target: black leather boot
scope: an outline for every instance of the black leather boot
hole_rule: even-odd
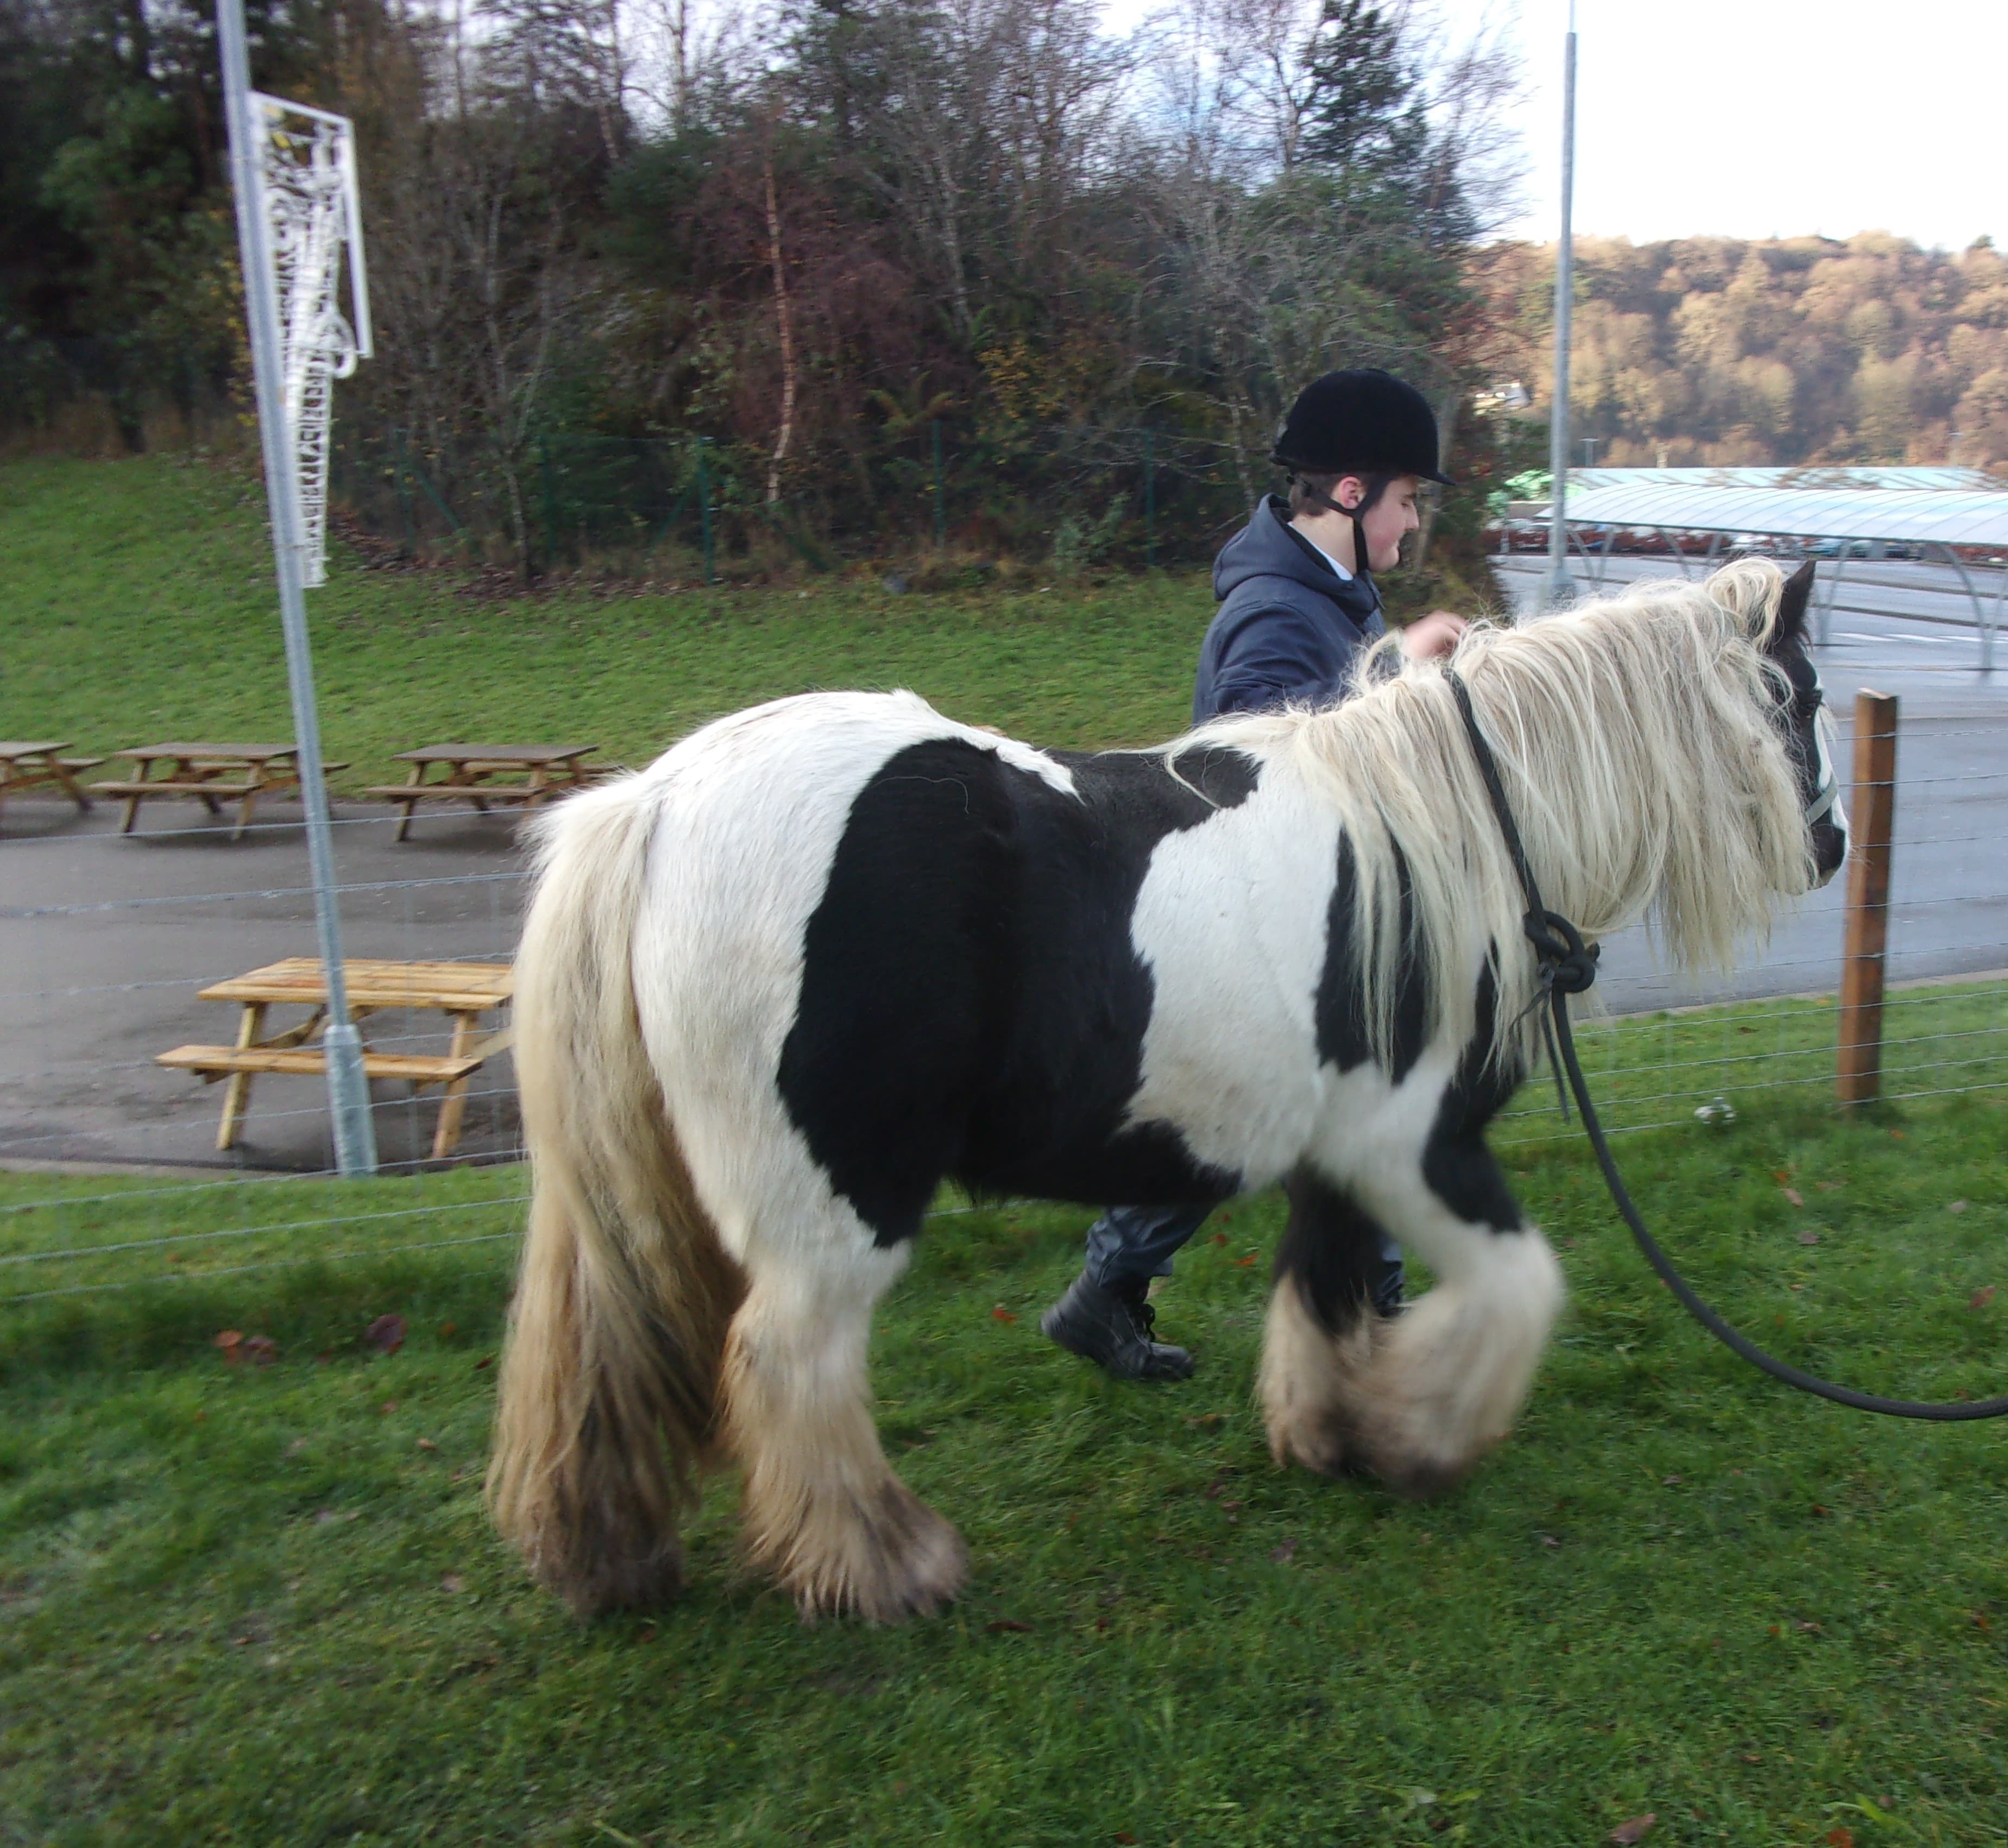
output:
[[[1116,1378],[1137,1380],[1183,1380],[1193,1374],[1195,1362],[1187,1350],[1151,1339],[1155,1316],[1147,1300],[1147,1279],[1111,1288],[1096,1283],[1084,1271],[1041,1319],[1041,1330],[1059,1345],[1099,1365]]]

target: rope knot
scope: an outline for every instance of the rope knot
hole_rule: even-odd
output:
[[[1586,992],[1596,981],[1601,945],[1586,945],[1577,928],[1561,914],[1544,910],[1525,913],[1522,931],[1535,950],[1540,965],[1540,981],[1543,991],[1572,995]]]

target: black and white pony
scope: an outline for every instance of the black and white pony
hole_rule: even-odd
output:
[[[1483,1132],[1529,1065],[1535,968],[1520,931],[1523,901],[1448,682],[1428,663],[1408,666],[1331,709],[1224,719],[1162,747],[1094,754],[1045,751],[952,721],[912,694],[822,694],[780,701],[707,725],[640,773],[569,800],[542,825],[540,878],[517,961],[516,1055],[535,1189],[501,1387],[490,1492],[496,1519],[540,1578],[584,1613],[659,1599],[681,1582],[678,1526],[703,1466],[738,1461],[751,1553],[802,1606],[891,1620],[952,1597],[966,1573],[960,1535],[894,1475],[877,1442],[865,1368],[873,1306],[900,1274],[939,1183],[1092,1203],[1192,1201],[1284,1183],[1289,1199],[1259,1380],[1274,1454],[1325,1473],[1361,1466],[1412,1492],[1452,1483],[1509,1429],[1563,1295],[1557,1261],[1510,1196]],[[1802,627],[1810,577],[1745,560],[1698,585],[1663,579],[1526,627],[1473,629],[1455,652],[1547,902],[1594,937],[1651,913],[1677,963],[1718,964],[1780,903],[1835,871],[1846,847]],[[1375,1316],[1366,1288],[1384,1226],[1429,1262],[1438,1284],[1399,1318]]]

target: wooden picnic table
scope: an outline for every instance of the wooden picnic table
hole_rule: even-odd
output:
[[[173,741],[143,747],[123,747],[112,754],[131,760],[135,774],[129,779],[101,781],[90,786],[93,793],[123,797],[126,805],[121,832],[133,832],[141,802],[154,797],[200,799],[211,815],[221,814],[221,799],[235,799],[239,807],[231,839],[238,840],[249,825],[258,797],[298,788],[297,746],[291,744]],[[326,763],[324,773],[347,769],[346,763]],[[164,776],[154,776],[156,765],[166,766]]]
[[[80,811],[88,811],[91,805],[89,794],[76,780],[76,772],[99,766],[104,758],[66,758],[59,754],[70,747],[69,740],[0,740],[0,804],[8,795],[21,793],[31,788],[54,785],[76,803]]]
[[[579,761],[598,747],[593,744],[544,746],[447,743],[398,753],[394,760],[410,765],[407,783],[400,786],[375,786],[362,792],[366,796],[401,804],[403,811],[394,839],[405,840],[418,804],[433,800],[467,800],[478,811],[486,813],[490,803],[529,808],[598,781],[607,771],[588,769]],[[435,766],[444,769],[444,776],[431,776]]]
[[[482,1030],[481,1016],[507,1004],[513,993],[513,967],[510,964],[344,960],[349,1016],[357,1021],[393,1008],[444,1012],[454,1023],[451,1047],[444,1056],[383,1053],[363,1048],[366,1076],[407,1079],[417,1087],[437,1083],[444,1087],[431,1157],[444,1160],[458,1143],[471,1073],[512,1041],[511,1027]],[[243,1009],[234,1046],[187,1044],[157,1056],[157,1063],[198,1073],[207,1083],[228,1079],[217,1148],[233,1147],[248,1106],[253,1079],[261,1072],[326,1073],[325,1049],[307,1044],[324,1031],[328,1009],[324,966],[318,958],[292,958],[203,988],[200,998],[237,1002]],[[273,1005],[306,1005],[306,1019],[272,1037],[263,1037],[267,1011]]]

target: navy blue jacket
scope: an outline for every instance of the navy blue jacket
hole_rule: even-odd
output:
[[[1213,581],[1219,607],[1202,643],[1192,711],[1195,725],[1222,712],[1271,710],[1293,701],[1325,705],[1340,697],[1358,652],[1386,632],[1377,592],[1369,579],[1339,578],[1317,549],[1289,526],[1287,503],[1271,494],[1257,506],[1247,526],[1226,544],[1217,557]]]

